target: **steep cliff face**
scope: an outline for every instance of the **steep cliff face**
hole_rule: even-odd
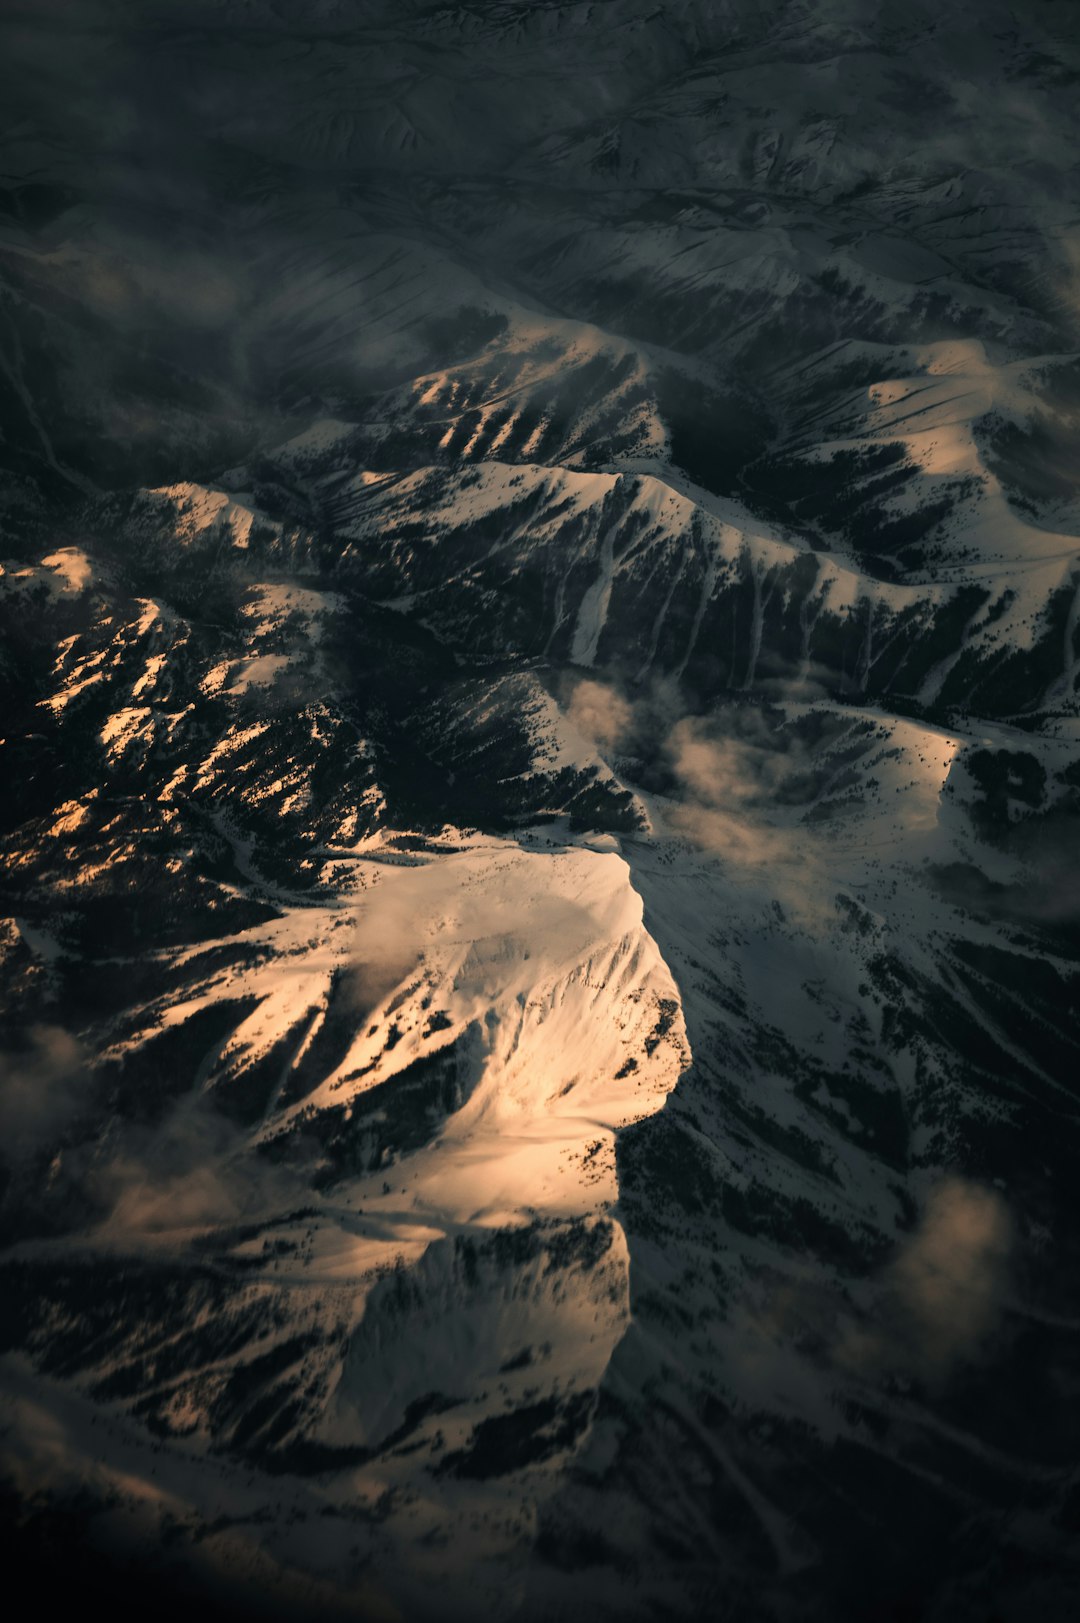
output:
[[[202,1597],[352,1616],[930,1618],[1071,1617],[1077,1604],[1077,1094],[1080,503],[1075,121],[1080,35],[1068,0],[890,9],[871,0],[810,4],[129,4],[9,8],[0,254],[2,843],[0,1125],[5,1489],[24,1538],[64,1527],[157,1580],[166,1557]]]

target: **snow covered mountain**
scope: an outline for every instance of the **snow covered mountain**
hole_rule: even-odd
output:
[[[47,1582],[58,1548],[78,1585],[263,1616],[732,1619],[1069,1618],[1080,1603],[1078,1424],[1080,1061],[1080,246],[1075,142],[1080,22],[1068,0],[888,6],[878,0],[435,4],[347,0],[41,0],[6,7],[0,239],[0,622],[2,1482],[6,1535]]]

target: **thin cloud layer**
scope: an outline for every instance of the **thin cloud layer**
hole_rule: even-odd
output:
[[[976,1358],[983,1352],[1000,1319],[1006,1291],[1013,1240],[1013,1222],[1004,1199],[995,1190],[959,1177],[948,1177],[929,1194],[920,1225],[885,1271],[872,1323],[846,1331],[835,1351],[838,1364],[871,1376],[893,1370],[933,1381],[943,1380],[964,1360]]]
[[[631,704],[609,684],[588,679],[579,682],[573,691],[567,712],[570,721],[581,736],[605,749],[611,750],[623,746],[631,733],[634,723],[634,713]]]
[[[0,1053],[0,1156],[9,1166],[54,1146],[80,1109],[85,1059],[82,1047],[75,1038],[57,1025],[39,1024],[31,1027],[22,1046]]]

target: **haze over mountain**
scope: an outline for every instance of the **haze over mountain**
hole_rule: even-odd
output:
[[[10,1550],[48,1591],[263,1617],[571,1619],[1068,1619],[1080,1608],[1080,1038],[1080,180],[1076,152],[1080,14],[1073,0],[667,0],[474,0],[7,0],[0,35],[0,701],[0,986],[0,1474]]]

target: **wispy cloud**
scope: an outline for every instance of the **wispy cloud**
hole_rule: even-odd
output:
[[[30,1028],[22,1042],[0,1054],[0,1160],[12,1165],[54,1147],[82,1105],[85,1082],[85,1053],[77,1040],[59,1026],[39,1024]]]
[[[1012,1219],[1003,1197],[995,1189],[953,1175],[942,1180],[928,1195],[919,1226],[884,1271],[878,1283],[876,1305],[868,1321],[844,1328],[835,1348],[836,1363],[864,1375],[894,1371],[934,1381],[944,1379],[961,1361],[979,1356],[998,1323],[1008,1282],[1013,1239]]]
[[[161,1124],[151,1129],[131,1126],[119,1131],[86,1173],[89,1192],[105,1214],[101,1232],[110,1239],[134,1241],[170,1231],[212,1227],[279,1213],[307,1191],[297,1177],[254,1154],[247,1136],[222,1116],[204,1094],[185,1097]]]
[[[567,710],[569,720],[581,736],[603,748],[611,750],[624,747],[634,728],[634,711],[630,703],[611,685],[593,680],[582,680],[573,690]]]

